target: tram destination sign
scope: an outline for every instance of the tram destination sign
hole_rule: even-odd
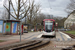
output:
[[[49,20],[47,21],[44,22],[54,22]]]

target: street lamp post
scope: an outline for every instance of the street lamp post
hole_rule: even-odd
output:
[[[21,36],[22,32],[21,28],[22,24],[22,20],[21,18],[20,25],[20,43],[21,41]],[[22,18],[22,15],[21,16]]]

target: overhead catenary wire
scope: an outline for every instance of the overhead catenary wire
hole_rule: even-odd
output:
[[[50,2],[50,0],[48,0],[49,6],[49,10],[53,9],[52,8]],[[51,18],[52,20],[52,17]]]
[[[50,2],[50,0],[48,0],[50,9],[52,9]]]

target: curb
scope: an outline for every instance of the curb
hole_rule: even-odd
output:
[[[64,35],[69,39],[70,39],[72,38],[68,35],[62,32],[59,32]]]
[[[42,34],[41,33],[38,37],[37,35],[37,38],[41,38]]]

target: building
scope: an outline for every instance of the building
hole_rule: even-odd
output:
[[[69,29],[70,27],[71,26],[75,24],[75,9],[74,11],[70,13],[64,23],[64,28],[65,28]]]

